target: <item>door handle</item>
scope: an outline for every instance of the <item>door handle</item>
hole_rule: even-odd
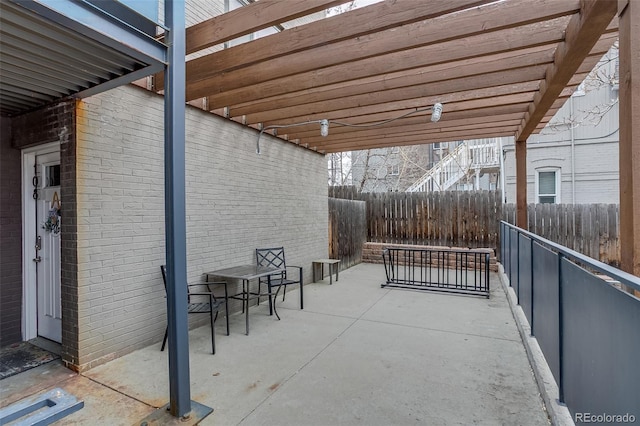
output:
[[[42,260],[43,259],[39,256],[38,256],[32,260],[35,261],[33,262],[40,263]]]

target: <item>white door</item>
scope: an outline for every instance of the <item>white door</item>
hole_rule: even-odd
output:
[[[61,174],[59,151],[35,156],[34,178],[32,180],[34,187],[34,197],[36,206],[35,223],[36,230],[35,253],[33,260],[36,264],[37,320],[37,335],[61,343],[61,276],[60,271],[61,261],[60,250],[61,200],[60,185]]]

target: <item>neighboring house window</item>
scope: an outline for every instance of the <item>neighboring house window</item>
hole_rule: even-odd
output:
[[[537,201],[539,203],[547,203],[556,204],[560,202],[560,173],[559,169],[542,169],[537,171],[536,177]]]
[[[389,175],[391,175],[396,176],[400,174],[400,168],[398,164],[389,166],[389,172],[388,170]]]

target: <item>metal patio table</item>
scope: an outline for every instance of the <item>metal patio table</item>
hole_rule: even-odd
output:
[[[233,295],[225,296],[229,299],[241,300],[243,304],[243,312],[245,313],[246,329],[245,335],[249,335],[249,301],[264,296],[268,296],[270,306],[278,319],[280,319],[275,306],[275,297],[271,297],[277,295],[279,288],[274,292],[269,292],[267,287],[267,292],[250,292],[250,281],[262,277],[267,277],[269,282],[272,274],[284,272],[284,268],[279,268],[250,265],[242,265],[233,267],[207,272],[207,281],[214,277],[229,279],[236,279],[242,281],[242,292]],[[227,293],[226,284],[225,285],[225,295]]]

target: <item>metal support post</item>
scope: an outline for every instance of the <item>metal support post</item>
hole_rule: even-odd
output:
[[[170,412],[174,417],[187,417],[191,410],[190,387],[188,327],[186,273],[186,220],[185,197],[185,8],[184,1],[174,0],[165,0],[165,9],[166,25],[169,29],[167,38],[168,46],[168,58],[165,70],[165,185],[165,219],[167,283],[168,349],[169,358]]]

